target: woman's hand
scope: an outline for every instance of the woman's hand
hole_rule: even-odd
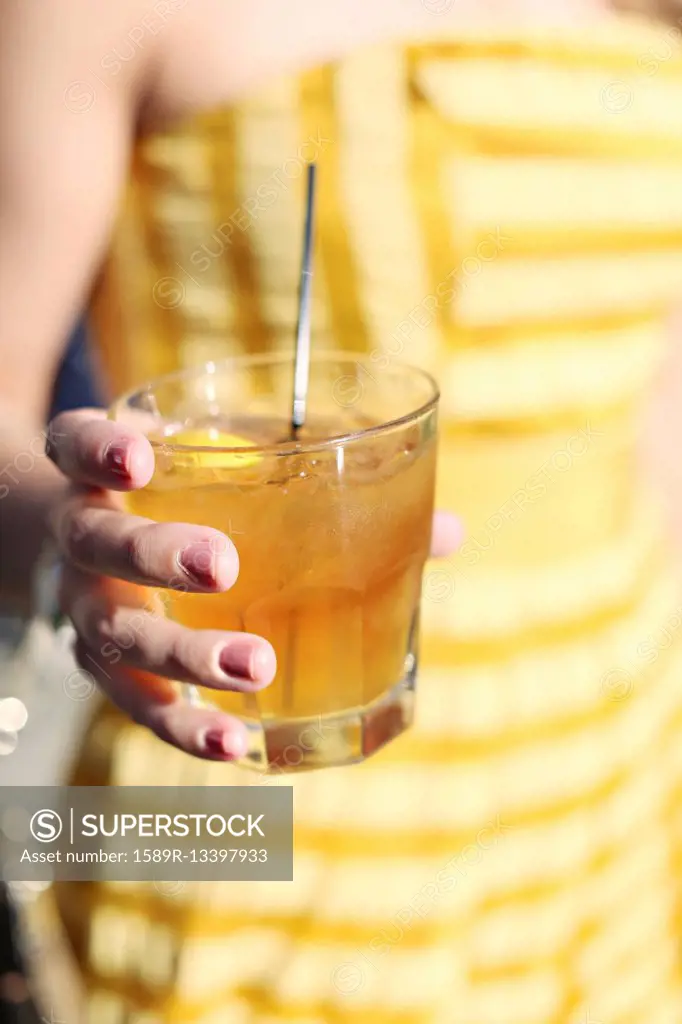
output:
[[[269,685],[276,673],[275,653],[268,641],[252,634],[190,629],[155,613],[146,587],[166,588],[198,593],[220,593],[235,584],[239,570],[238,555],[230,539],[212,527],[156,522],[124,513],[118,493],[146,486],[154,472],[154,454],[145,436],[107,418],[99,411],[83,410],[59,415],[50,426],[48,454],[72,485],[52,513],[52,529],[64,563],[60,598],[61,610],[71,618],[77,634],[76,659],[117,706],[165,741],[197,757],[230,761],[246,754],[247,728],[237,719],[218,710],[193,706],[184,701],[170,680],[178,680],[213,689],[251,692]],[[440,513],[434,523],[434,554],[444,555],[456,546],[459,532],[455,519]],[[102,656],[105,650],[116,653],[109,662]]]

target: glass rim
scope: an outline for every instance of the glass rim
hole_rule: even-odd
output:
[[[244,452],[282,455],[321,450],[374,436],[412,422],[434,409],[440,398],[440,390],[434,377],[426,371],[409,363],[395,362],[393,367],[422,379],[432,392],[428,400],[410,412],[370,427],[332,436],[318,441],[302,442],[289,439],[280,442],[258,445],[223,446],[217,445],[175,444],[172,437],[162,440],[148,439],[153,448],[180,454],[207,453],[239,454]],[[239,367],[289,363],[293,371],[294,349],[289,351],[270,353],[246,353],[203,363],[160,375],[141,386],[128,390],[110,404],[108,413],[116,422],[118,410],[131,409],[133,400],[140,396],[151,393],[160,386],[184,379],[190,379],[213,374],[232,366]],[[344,350],[326,350],[311,354],[311,362],[343,362],[355,365],[370,362],[367,353]]]

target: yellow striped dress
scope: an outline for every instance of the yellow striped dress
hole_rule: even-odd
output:
[[[292,346],[305,161],[318,160],[320,180],[314,345],[372,352],[378,369],[401,358],[434,370],[443,388],[439,504],[462,515],[468,536],[456,556],[428,568],[423,603],[423,652],[415,727],[364,764],[273,780],[294,787],[296,826],[295,880],[289,883],[63,885],[56,890],[61,912],[87,983],[90,1024],[677,1024],[682,1020],[680,881],[682,869],[682,600],[663,535],[659,502],[638,481],[636,451],[641,410],[662,352],[667,310],[682,293],[682,59],[657,30],[614,20],[589,34],[477,35],[377,47],[274,84],[241,105],[208,113],[139,141],[119,222],[92,303],[103,364],[114,392],[176,367],[241,351]],[[241,785],[252,777],[233,767],[195,760],[174,751],[106,706],[86,735],[74,778],[78,784]]]

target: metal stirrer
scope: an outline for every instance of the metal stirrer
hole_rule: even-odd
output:
[[[312,257],[316,174],[316,165],[312,163],[308,165],[306,206],[298,301],[292,413],[290,427],[290,440],[296,440],[299,431],[305,423],[309,382],[310,356],[310,305],[312,286]],[[295,650],[295,630],[290,622],[286,659],[287,670],[283,683],[283,703],[285,708],[290,709],[293,702]]]
[[[296,439],[298,430],[305,424],[310,362],[310,305],[312,285],[312,247],[314,219],[316,165],[312,163],[308,165],[307,192],[304,238],[299,287],[294,374],[294,384],[291,426],[291,438]]]

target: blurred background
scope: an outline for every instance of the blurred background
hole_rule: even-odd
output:
[[[432,49],[415,44],[398,63],[387,47],[343,66],[244,104],[227,125],[159,137],[137,151],[131,190],[139,202],[126,205],[88,321],[77,324],[65,345],[48,413],[104,404],[104,379],[120,390],[170,368],[245,349],[288,344],[294,320],[296,263],[290,243],[300,224],[300,185],[286,180],[276,202],[197,271],[196,254],[216,244],[216,211],[240,212],[298,150],[298,96],[311,117],[339,142],[318,154],[323,189],[314,337],[320,346],[357,345],[429,366],[443,389],[438,504],[462,517],[466,538],[424,595],[419,724],[404,759],[373,788],[337,776],[328,798],[324,780],[300,789],[300,830],[330,843],[305,865],[332,872],[334,883],[309,892],[300,876],[274,912],[256,895],[234,896],[246,923],[263,918],[276,935],[250,983],[301,1024],[355,1021],[354,1004],[328,979],[359,951],[343,936],[380,934],[407,898],[404,877],[432,878],[444,856],[428,849],[404,855],[406,877],[382,869],[383,829],[373,829],[371,798],[391,828],[407,820],[410,841],[423,835],[458,850],[492,815],[520,825],[458,890],[443,925],[434,911],[387,960],[382,987],[366,993],[367,1019],[468,1024],[677,1024],[682,1021],[682,743],[681,657],[670,624],[682,605],[679,574],[682,549],[682,315],[682,10],[671,4],[647,4],[649,20],[580,36],[471,32]],[[115,722],[102,749],[91,755],[89,726],[102,703],[71,657],[69,634],[52,630],[54,590],[47,579],[37,618],[0,617],[0,785],[64,784],[83,749],[107,782],[133,726]],[[78,973],[45,886],[11,883],[0,904],[0,1024],[79,1024]],[[80,954],[110,1015],[87,1024],[158,1024],[146,1007],[160,991],[175,999],[173,967],[156,990],[134,952],[167,912],[152,893],[141,918],[95,887],[83,936],[103,905],[117,910],[118,932],[94,954],[85,941]],[[363,843],[375,860],[337,856],[328,810],[335,799],[341,829],[364,828]],[[264,1021],[263,1015],[236,1017],[248,985],[226,995],[223,1016],[204,1016],[199,982],[195,1021],[223,1024]],[[162,774],[171,753],[150,742],[138,764]],[[204,935],[184,932],[180,913],[176,947],[196,954]],[[431,944],[447,966],[440,974],[419,957]],[[453,10],[451,0],[423,0],[434,19]],[[402,103],[416,143],[407,157]],[[197,975],[210,993],[217,971],[206,967]],[[85,113],[82,92],[66,97],[77,114]],[[297,970],[281,971],[278,941]],[[653,645],[653,668],[642,660],[642,644]],[[205,906],[207,930],[220,928]],[[40,1009],[25,1000],[30,983]]]

